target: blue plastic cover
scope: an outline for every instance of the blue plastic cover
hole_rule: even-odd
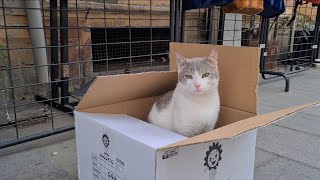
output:
[[[285,5],[283,0],[264,0],[264,7],[263,11],[258,14],[259,15],[265,18],[272,18],[277,16],[285,12]]]
[[[226,5],[234,1],[232,0],[183,0],[182,3],[182,10],[189,10],[193,9],[208,8],[214,6],[221,6]]]

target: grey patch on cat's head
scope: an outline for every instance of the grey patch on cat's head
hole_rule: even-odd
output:
[[[209,79],[219,79],[219,74],[218,70],[217,63],[218,54],[214,48],[209,55],[210,56],[204,57],[198,57],[190,59],[187,59],[182,56],[178,54],[176,54],[176,62],[178,69],[178,78],[179,82],[183,82],[187,80],[184,75],[191,74],[195,74],[193,73],[197,72],[200,74],[206,73],[210,73]]]
[[[159,99],[157,101],[155,104],[159,112],[166,108],[167,108],[170,103],[172,99],[173,93],[173,91],[171,91],[165,94]]]

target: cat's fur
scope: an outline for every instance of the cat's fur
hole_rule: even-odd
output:
[[[169,92],[162,96],[153,106],[148,117],[149,122],[155,125],[188,137],[190,137],[204,133],[213,130],[216,123],[220,107],[220,100],[218,91],[219,75],[217,64],[218,53],[213,49],[208,57],[187,59],[176,53],[176,61],[178,69],[178,83],[175,90]],[[209,73],[209,76],[205,77],[206,73]],[[196,88],[197,85],[201,87]],[[191,74],[192,80],[190,77]]]

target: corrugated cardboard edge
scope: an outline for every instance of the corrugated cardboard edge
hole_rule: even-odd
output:
[[[97,76],[94,81],[93,81],[85,94],[81,99],[77,106],[76,106],[75,110],[79,112],[83,111],[86,109],[117,103],[119,102],[114,102],[108,103],[107,100],[106,95],[102,96],[99,97],[102,97],[98,100],[104,101],[99,103],[98,103],[92,99],[96,96],[96,95],[98,87],[101,90],[105,89],[105,93],[109,93],[106,89],[112,89],[111,88],[107,86],[106,86],[104,81],[113,80],[116,78],[124,78],[128,77],[128,79],[132,79],[136,78],[137,80],[140,76],[145,77],[150,75],[149,80],[152,75],[158,76],[162,75],[166,75],[166,73],[169,77],[172,73],[174,74],[178,73],[175,71],[152,71],[148,72],[144,72],[131,74],[121,74],[115,75],[101,76]],[[125,99],[120,102],[122,102],[139,99],[145,97],[134,97],[136,98],[131,98]],[[115,90],[115,88],[119,88],[119,84],[114,88],[111,90]],[[126,84],[126,82],[121,82],[120,85],[122,85]],[[174,86],[176,86],[176,82],[175,81]],[[164,93],[159,93],[161,94],[165,93],[163,92]],[[175,78],[177,78],[176,75]]]
[[[100,76],[97,76],[90,85],[88,89],[77,105],[76,104],[75,111],[80,111],[82,108],[83,110],[82,105],[84,104],[83,102],[87,99],[89,95],[88,95],[90,91],[92,88],[92,87],[96,82],[99,77],[100,79]]]
[[[179,142],[160,148],[158,150],[170,149],[171,148],[186,146],[196,144],[204,143],[214,141],[214,140],[231,139],[251,131],[268,125],[272,123],[280,120],[286,117],[296,113],[304,109],[312,107],[320,104],[320,101],[315,102],[294,107],[285,109],[278,111],[257,116],[245,119],[214,130]]]

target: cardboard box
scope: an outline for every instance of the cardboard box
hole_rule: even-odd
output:
[[[256,138],[256,129],[281,119],[298,111],[316,104],[316,103],[299,106],[263,115],[257,115],[257,91],[259,72],[259,64],[260,50],[256,48],[170,43],[171,72],[153,72],[137,74],[97,77],[77,107],[75,113],[76,136],[78,160],[79,179],[84,180],[94,179],[119,180],[249,180],[253,178]],[[221,109],[216,130],[190,138],[187,138],[144,122],[154,102],[164,93],[175,88],[177,80],[174,52],[178,52],[188,58],[207,55],[215,47],[219,53],[218,65],[220,73],[220,81],[219,88],[221,99]]]

